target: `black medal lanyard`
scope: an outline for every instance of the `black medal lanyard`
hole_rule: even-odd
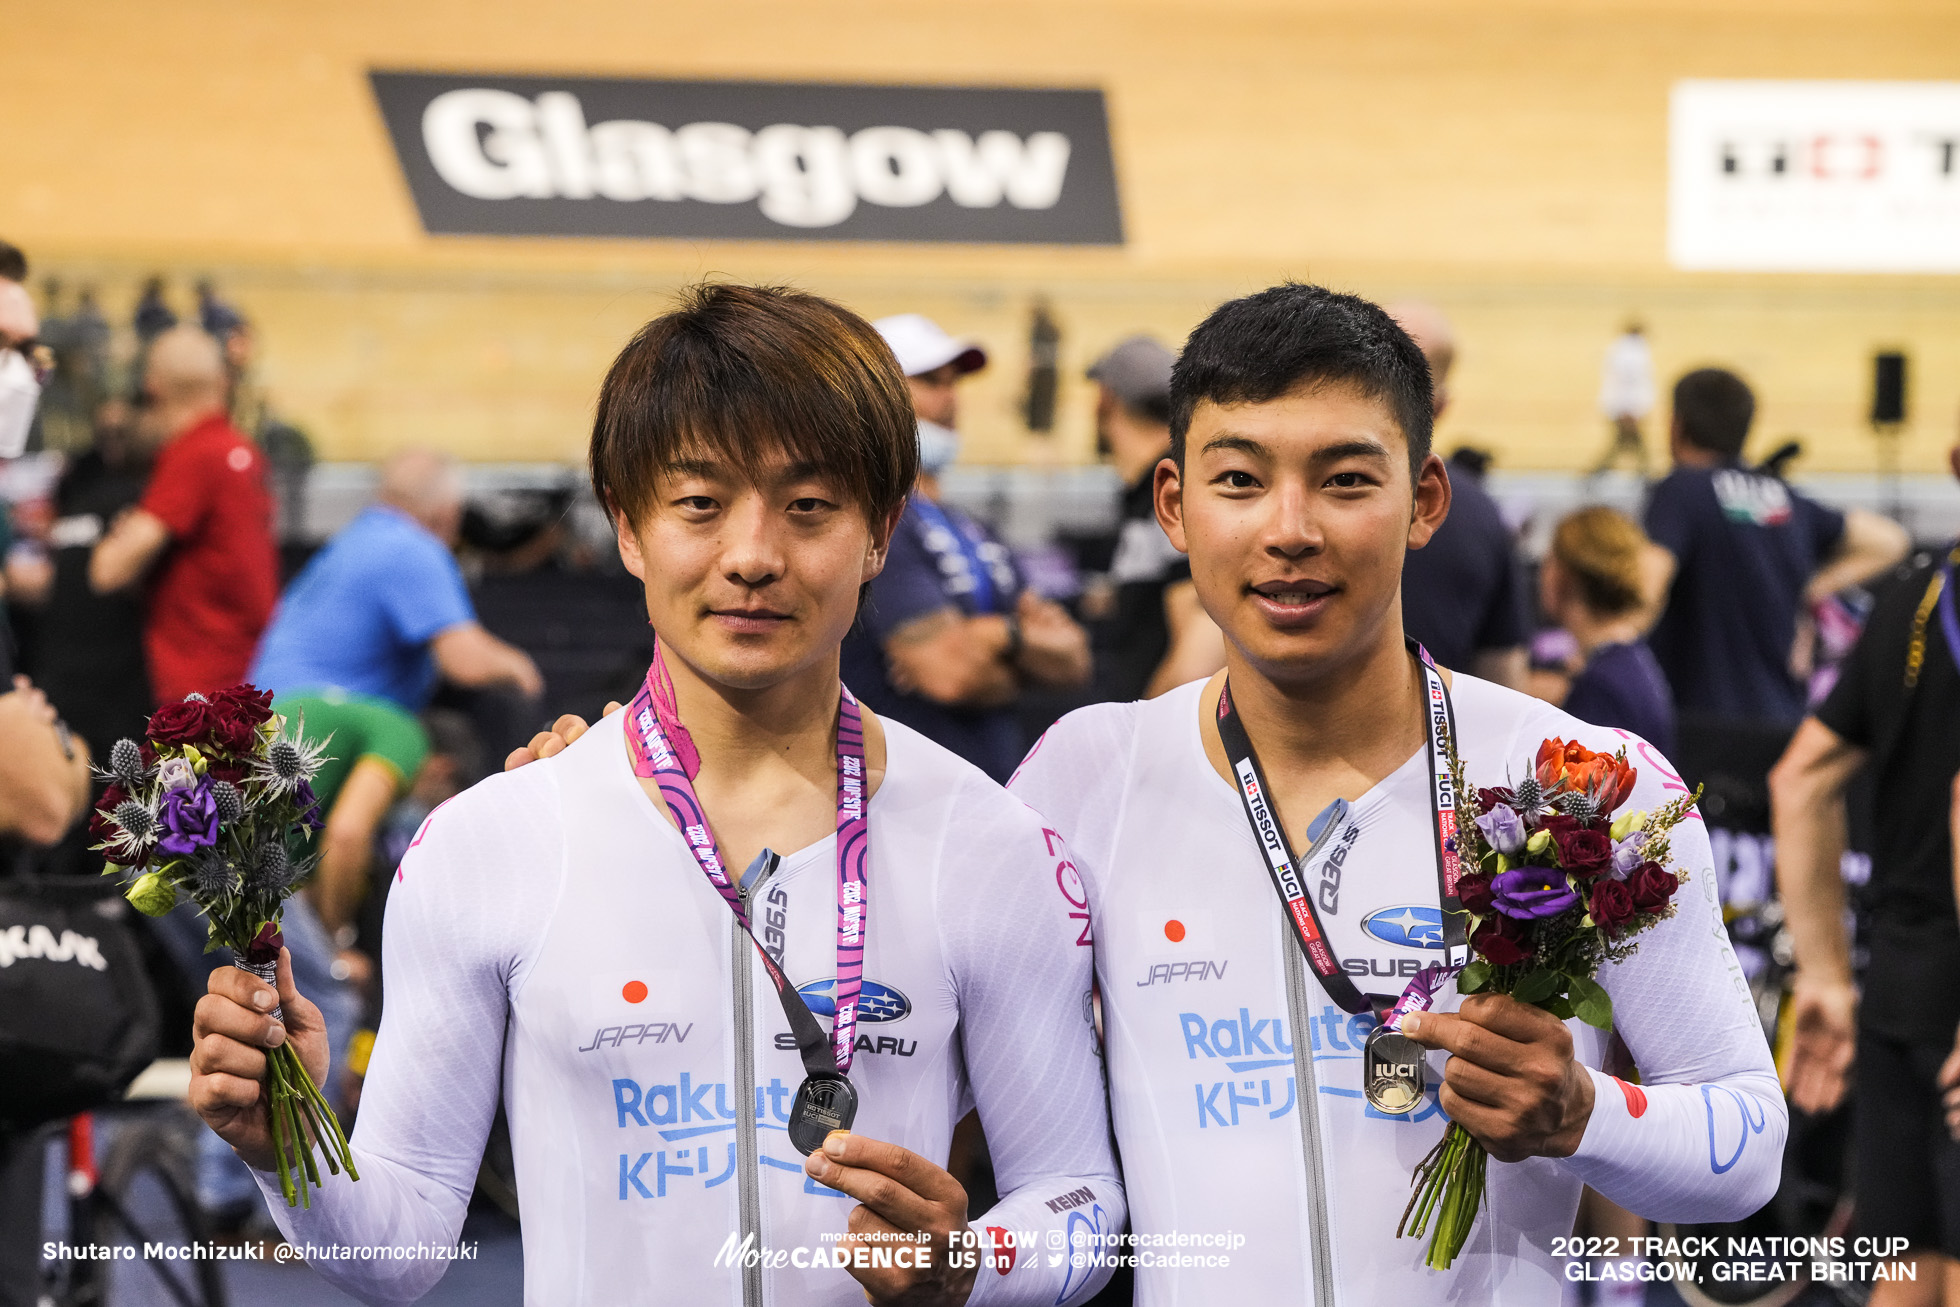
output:
[[[1331,1001],[1350,1014],[1372,1013],[1378,1018],[1397,1002],[1395,995],[1364,994],[1347,975],[1327,939],[1312,898],[1305,889],[1305,873],[1267,796],[1271,791],[1254,749],[1233,704],[1228,681],[1219,694],[1218,725],[1242,804],[1265,859],[1267,869],[1307,961]],[[1462,868],[1456,845],[1456,794],[1445,741],[1454,741],[1454,716],[1449,692],[1426,651],[1412,640],[1408,643],[1425,676],[1425,716],[1438,890],[1447,963],[1454,968],[1468,961],[1465,915],[1456,891]]]

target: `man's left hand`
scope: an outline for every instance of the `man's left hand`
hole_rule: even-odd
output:
[[[1421,1045],[1453,1053],[1446,1066],[1439,1102],[1450,1119],[1462,1125],[1499,1161],[1513,1162],[1534,1156],[1566,1157],[1576,1152],[1593,1108],[1594,1088],[1586,1069],[1574,1059],[1570,1033],[1556,1016],[1503,995],[1479,995],[1467,997],[1458,1013],[1420,1013],[1403,1018],[1402,1032]]]
[[[871,1303],[900,1307],[960,1307],[972,1293],[978,1264],[959,1269],[949,1268],[946,1255],[954,1231],[967,1232],[965,1189],[944,1169],[901,1146],[837,1130],[830,1135],[823,1148],[807,1157],[804,1169],[811,1178],[859,1200],[848,1221],[849,1236],[841,1246],[911,1250],[906,1260],[926,1263],[918,1266],[849,1267]]]

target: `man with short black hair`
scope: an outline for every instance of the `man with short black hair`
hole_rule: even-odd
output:
[[[1030,753],[1011,787],[1067,833],[1095,934],[1116,1135],[1139,1240],[1229,1231],[1244,1238],[1226,1265],[1138,1267],[1141,1301],[1558,1303],[1563,1265],[1550,1251],[1571,1229],[1581,1183],[1661,1220],[1729,1220],[1753,1211],[1774,1191],[1786,1116],[1768,1050],[1721,927],[1708,844],[1699,821],[1675,828],[1673,856],[1695,879],[1635,955],[1598,972],[1645,1079],[1640,1089],[1600,1072],[1605,1035],[1505,997],[1472,996],[1401,1026],[1418,1044],[1454,1053],[1410,1117],[1387,1116],[1365,1106],[1358,1050],[1375,1020],[1324,993],[1269,882],[1220,721],[1236,717],[1264,764],[1263,801],[1307,858],[1297,869],[1317,901],[1324,938],[1355,985],[1396,992],[1444,940],[1426,703],[1441,694],[1468,777],[1499,781],[1553,735],[1611,753],[1629,740],[1490,682],[1426,667],[1405,644],[1400,586],[1405,552],[1429,546],[1450,505],[1450,484],[1430,450],[1430,369],[1414,342],[1376,305],[1311,286],[1285,285],[1222,306],[1190,336],[1173,375],[1172,456],[1156,468],[1156,510],[1226,641],[1227,672],[1144,703],[1096,705],[1063,718]],[[1444,1275],[1423,1269],[1421,1243],[1395,1239],[1414,1164],[1441,1135],[1447,1115],[1491,1148],[1488,1201],[1469,1245]],[[1644,747],[1629,808],[1658,808],[1674,778],[1666,764]],[[1708,1168],[1709,1130],[1741,1142],[1721,1175]]]
[[[1855,508],[1841,514],[1795,491],[1779,478],[1744,466],[1741,456],[1757,407],[1752,390],[1738,375],[1722,368],[1702,368],[1683,375],[1674,387],[1671,444],[1676,469],[1654,487],[1644,517],[1649,536],[1673,557],[1672,589],[1650,640],[1683,716],[1683,739],[1692,734],[1691,717],[1714,723],[1752,723],[1789,730],[1804,715],[1805,693],[1797,664],[1799,627],[1809,605],[1877,576],[1903,558],[1910,543],[1904,529],[1881,515]]]

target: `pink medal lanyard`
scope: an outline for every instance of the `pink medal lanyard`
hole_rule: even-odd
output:
[[[701,766],[693,742],[678,718],[671,676],[658,643],[643,686],[627,709],[626,730],[635,776],[655,781],[695,861],[751,939],[790,1020],[808,1074],[814,1079],[843,1077],[852,1065],[859,999],[862,987],[868,886],[865,870],[869,851],[863,723],[859,704],[840,682],[840,715],[837,735],[836,846],[837,885],[835,1015],[832,1034],[826,1039],[815,1016],[774,958],[755,940],[742,891],[727,869],[707,817],[691,782]]]

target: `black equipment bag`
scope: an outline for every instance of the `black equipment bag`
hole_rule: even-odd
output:
[[[114,1101],[156,1055],[159,1021],[156,1001],[121,886],[106,877],[0,877],[0,1130],[21,1130]]]

